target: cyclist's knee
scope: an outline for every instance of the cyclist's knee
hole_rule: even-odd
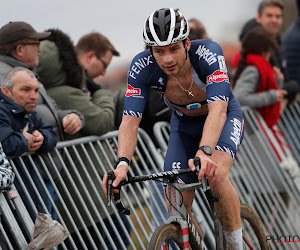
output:
[[[232,185],[229,179],[229,177],[225,176],[219,176],[218,180],[212,184],[210,184],[210,188],[211,187],[213,193],[217,195],[221,195],[223,193],[221,192],[226,192]]]

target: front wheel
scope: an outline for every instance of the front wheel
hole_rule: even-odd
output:
[[[151,238],[148,248],[148,250],[156,250],[165,249],[163,246],[165,245],[163,244],[167,244],[168,246],[166,249],[170,249],[169,248],[170,245],[175,244],[181,249],[183,249],[182,246],[182,242],[181,229],[179,225],[169,224],[164,224],[156,229]]]
[[[245,204],[241,204],[241,221],[243,233],[243,249],[255,249],[268,250],[271,248],[270,247],[266,240],[266,236],[263,228],[261,223],[259,219],[252,209],[246,205]]]
[[[171,224],[164,224],[156,229],[151,238],[148,248],[148,250],[174,249],[185,249],[187,248],[183,248],[181,229],[179,225]],[[197,242],[191,232],[189,232],[189,240],[190,240],[188,248],[190,249],[197,250],[202,250],[201,243]],[[174,247],[177,246],[177,248]]]

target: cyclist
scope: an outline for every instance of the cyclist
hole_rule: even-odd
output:
[[[119,159],[114,173],[116,177],[112,187],[117,186],[121,180],[126,178],[129,166],[137,141],[138,128],[146,102],[148,86],[152,87],[161,94],[167,104],[174,110],[171,120],[171,129],[167,152],[164,165],[165,171],[189,167],[194,171],[193,157],[198,156],[201,160],[201,169],[199,175],[193,174],[179,177],[179,183],[190,183],[201,180],[204,175],[209,181],[212,191],[220,196],[220,200],[216,205],[216,210],[225,232],[225,236],[232,249],[242,249],[242,232],[240,220],[240,204],[238,196],[229,179],[230,169],[243,136],[243,117],[241,108],[230,89],[226,65],[222,50],[218,44],[209,40],[196,40],[191,42],[188,37],[189,33],[188,22],[180,12],[171,8],[165,8],[154,11],[147,19],[144,25],[143,35],[144,41],[151,48],[140,53],[133,59],[128,76],[128,84],[125,96],[122,122],[119,129],[118,150]],[[188,191],[183,194],[185,207],[190,214],[195,191]],[[103,189],[107,193],[107,174],[103,180]]]

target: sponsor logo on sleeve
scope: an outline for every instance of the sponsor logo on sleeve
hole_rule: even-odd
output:
[[[217,62],[216,53],[213,53],[207,48],[203,45],[199,45],[199,46],[196,52],[194,53],[197,54],[199,57],[199,61],[202,58],[207,62],[209,66],[216,62]]]
[[[219,83],[224,81],[228,83],[229,83],[229,79],[228,74],[219,70],[214,71],[211,75],[207,76],[207,85],[210,84],[215,83]]]
[[[141,58],[134,62],[131,67],[128,74],[130,78],[136,79],[137,75],[146,67],[153,63],[152,59],[152,55],[149,55],[149,56]]]
[[[242,133],[243,125],[243,120],[242,122],[236,118],[234,118],[231,120],[230,121],[233,125],[233,132],[231,132],[231,134],[230,138],[234,143],[236,147],[236,151],[238,148],[238,147],[240,144],[241,137]]]
[[[133,87],[129,84],[128,84],[126,93],[125,94],[126,97],[135,96],[140,96],[141,94],[141,89],[139,88],[135,88]]]

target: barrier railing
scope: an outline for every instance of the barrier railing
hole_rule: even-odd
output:
[[[31,239],[34,225],[33,215],[42,210],[55,216],[62,225],[69,230],[70,235],[63,243],[59,245],[59,249],[146,249],[152,233],[155,227],[165,220],[167,215],[162,190],[162,184],[154,185],[147,183],[129,186],[123,195],[125,204],[132,209],[132,215],[128,217],[119,214],[114,205],[109,209],[106,204],[107,202],[101,186],[103,173],[112,168],[117,158],[116,153],[118,131],[113,131],[101,137],[92,136],[70,141],[60,142],[52,153],[43,155],[27,154],[9,160],[16,174],[16,188],[13,184],[12,190],[17,190],[21,196],[11,198],[5,193],[0,193],[0,211],[2,219],[0,229],[5,239],[8,249],[26,249]],[[161,171],[163,160],[149,137],[144,131],[139,130],[138,143],[129,172],[132,175]],[[52,198],[54,191],[57,195],[57,202]],[[35,199],[39,201],[40,205],[36,205]],[[47,209],[52,206],[52,212]],[[54,187],[49,190],[49,186]],[[49,200],[51,205],[47,204]]]
[[[62,249],[146,249],[152,233],[156,227],[166,220],[167,214],[162,189],[162,184],[149,182],[129,186],[122,193],[123,201],[133,212],[128,218],[118,213],[114,205],[110,208],[106,207],[107,202],[101,187],[103,173],[114,168],[114,163],[117,159],[116,152],[118,131],[113,131],[100,137],[92,136],[70,141],[60,142],[53,153],[44,155],[28,154],[9,160],[16,174],[17,180],[11,191],[17,189],[23,198],[14,196],[13,192],[7,193],[0,193],[0,209],[1,217],[0,230],[9,249],[26,249],[28,244],[31,240],[34,224],[34,215],[39,211],[50,212],[70,232],[70,236],[57,248]],[[271,243],[280,237],[297,235],[300,231],[299,212],[300,198],[299,191],[296,187],[294,181],[286,170],[281,168],[274,152],[264,134],[258,125],[257,119],[265,126],[259,115],[249,109],[245,109],[245,137],[231,172],[230,177],[239,194],[241,202],[249,204],[256,212],[262,221]],[[130,176],[162,171],[163,157],[154,145],[150,138],[144,131],[140,129],[137,145],[129,172]],[[213,222],[201,191],[196,193],[192,211],[204,231],[206,249],[213,249],[214,240],[213,233]],[[158,133],[157,139],[163,142],[162,151],[166,151],[169,132],[169,123],[160,123],[155,126]],[[297,249],[297,245],[291,242],[283,244],[272,244],[272,249]],[[52,199],[53,193],[57,193],[57,201]],[[297,142],[294,134],[290,137]],[[47,210],[52,207],[52,211]]]
[[[268,129],[261,116],[249,108],[243,109],[245,121],[245,133],[243,142],[238,153],[237,158],[232,167],[230,178],[239,195],[241,202],[250,205],[258,215],[262,222],[268,236],[267,238],[272,245],[272,249],[298,249],[296,242],[284,242],[280,244],[275,244],[274,241],[283,241],[291,236],[295,236],[299,241],[300,219],[300,211],[298,208],[300,204],[300,194],[294,180],[286,170],[281,167],[276,155],[269,141],[266,137],[261,127],[265,130],[269,130]],[[169,124],[165,122],[160,122],[154,125],[154,131],[155,137],[162,150],[166,151],[170,128]],[[198,207],[200,207],[202,213],[209,213],[203,201],[196,199]],[[212,222],[211,218],[205,218],[206,222],[212,230],[211,224]],[[299,144],[300,138],[294,135],[295,145]],[[299,121],[300,114],[298,112],[295,120]],[[213,236],[208,239],[213,242]],[[275,139],[272,143],[277,143]],[[300,124],[296,122],[297,126]],[[285,129],[292,129],[288,127]]]

